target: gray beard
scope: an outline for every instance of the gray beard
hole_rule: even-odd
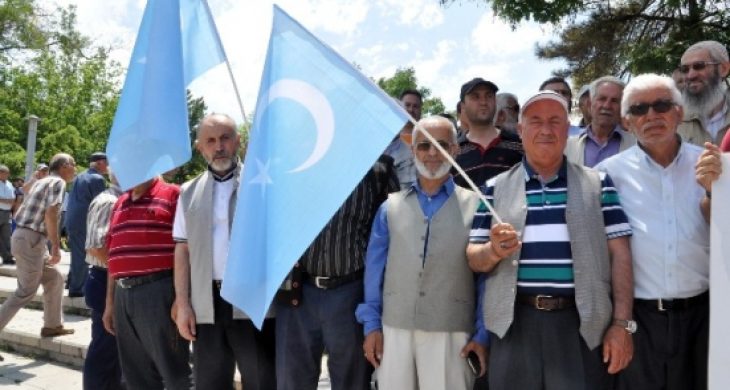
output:
[[[436,171],[432,173],[423,163],[416,158],[414,158],[414,164],[419,174],[427,179],[432,180],[441,178],[445,176],[450,172],[451,164],[445,161]]]
[[[682,91],[685,108],[688,112],[698,113],[705,117],[709,117],[712,111],[723,102],[725,95],[725,89],[719,77],[710,80],[711,84],[706,90],[698,94],[691,94],[686,86]]]

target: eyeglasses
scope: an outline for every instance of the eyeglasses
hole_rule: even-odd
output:
[[[681,73],[685,74],[689,73],[690,69],[690,68],[696,71],[701,71],[705,69],[708,65],[718,65],[721,63],[717,62],[702,61],[698,61],[690,64],[681,64],[678,68],[678,69]]]
[[[657,100],[652,103],[642,103],[629,106],[628,112],[632,115],[637,116],[641,116],[647,114],[649,110],[649,107],[653,109],[655,113],[665,113],[669,111],[675,104],[674,102],[667,100]]]
[[[427,152],[430,151],[433,146],[432,142],[427,141],[417,142],[416,147],[417,151],[423,152]],[[438,141],[438,143],[443,149],[448,150],[448,149],[451,145],[451,144],[445,141]]]

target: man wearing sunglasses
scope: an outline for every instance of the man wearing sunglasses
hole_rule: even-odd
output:
[[[469,231],[478,200],[476,193],[456,186],[449,172],[451,165],[419,129],[415,129],[412,147],[418,179],[411,187],[390,195],[379,209],[372,228],[365,265],[365,302],[359,305],[356,314],[359,322],[363,323],[366,336],[363,346],[365,358],[378,370],[379,388],[383,390],[448,389],[471,390],[475,377],[468,366],[466,357],[472,351],[478,356],[480,370],[475,374],[484,375],[486,332],[478,320],[474,276],[468,265],[465,254]],[[430,117],[419,121],[420,126],[436,139],[437,143],[453,157],[458,149],[456,129],[447,118]]]
[[[682,90],[685,112],[684,121],[680,124],[678,132],[688,142],[701,146],[707,141],[719,145],[730,124],[730,101],[726,84],[723,82],[730,71],[730,64],[727,50],[723,44],[715,41],[703,41],[690,46],[682,56],[678,70],[684,81]]]
[[[631,243],[634,272],[634,287],[633,324],[635,355],[630,365],[617,376],[617,385],[620,390],[669,388],[678,389],[706,389],[709,315],[709,216],[711,183],[716,180],[721,170],[718,147],[707,142],[704,149],[683,140],[676,133],[683,116],[680,93],[670,77],[646,74],[634,77],[626,87],[622,103],[623,124],[638,137],[638,145],[606,160],[596,167],[612,177],[633,232]]]

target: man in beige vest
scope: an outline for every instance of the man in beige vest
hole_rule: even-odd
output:
[[[678,129],[678,133],[688,142],[702,147],[706,141],[719,145],[730,126],[730,97],[724,81],[730,72],[730,63],[727,50],[723,44],[715,41],[703,41],[694,44],[687,49],[681,58],[680,64],[678,69],[684,81],[681,89],[684,103],[684,118]]]
[[[450,165],[420,129],[416,129],[411,143],[419,179],[411,187],[390,195],[379,209],[372,228],[365,266],[365,302],[358,306],[356,313],[359,322],[363,323],[366,336],[363,346],[366,359],[376,367],[380,390],[442,389],[461,390],[471,389],[475,378],[466,361],[466,356],[472,351],[477,354],[481,369],[478,375],[484,374],[486,333],[480,322],[475,322],[475,278],[468,266],[465,254],[469,230],[478,199],[473,192],[456,186],[449,172]],[[453,156],[458,149],[456,131],[450,120],[440,117],[429,117],[420,121],[419,125],[433,136],[442,147]]]
[[[237,363],[243,387],[247,389],[275,389],[274,354],[274,319],[265,319],[262,331],[257,330],[250,319],[220,296],[220,290],[227,259],[230,236],[230,226],[235,207],[241,165],[236,154],[240,145],[240,136],[236,131],[235,123],[229,116],[214,114],[205,117],[199,125],[196,146],[208,163],[208,169],[200,175],[182,186],[176,212],[173,233],[175,241],[175,319],[180,334],[186,339],[194,342],[194,357],[193,372],[197,389],[232,389],[234,370]]]
[[[590,101],[591,121],[582,133],[576,136],[572,136],[567,140],[565,154],[570,161],[577,164],[592,167],[605,159],[622,151],[635,144],[636,140],[633,135],[622,128],[620,122],[621,118],[620,114],[621,102],[624,84],[620,79],[612,76],[603,76],[593,81],[590,86]]]
[[[624,369],[631,359],[633,351],[631,334],[636,328],[631,316],[633,292],[631,255],[628,240],[631,231],[610,178],[606,175],[567,161],[563,154],[569,124],[567,103],[563,97],[551,91],[541,91],[527,100],[522,109],[518,126],[525,150],[523,162],[487,182],[484,195],[493,202],[495,211],[507,223],[498,223],[482,204],[475,216],[466,255],[474,272],[489,272],[484,297],[484,320],[491,339],[489,369],[490,389],[549,389],[582,390],[610,388],[609,375]]]

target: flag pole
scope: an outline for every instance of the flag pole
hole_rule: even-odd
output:
[[[484,195],[462,168],[444,148],[438,143],[436,139],[417,122],[413,117],[409,115],[409,121],[419,130],[457,171],[463,178],[469,186],[479,197],[482,203],[486,205],[486,206],[497,223],[501,223],[503,222],[490,203],[489,203]]]
[[[201,0],[203,4],[206,9],[210,24],[215,27],[211,30],[213,30],[215,34],[223,53],[224,61],[226,65],[233,87],[237,102],[243,118],[244,122],[248,122],[247,118],[237,84],[233,75],[232,69],[226,52],[224,48],[219,34],[216,26],[212,18],[212,13],[208,4],[206,0]]]

